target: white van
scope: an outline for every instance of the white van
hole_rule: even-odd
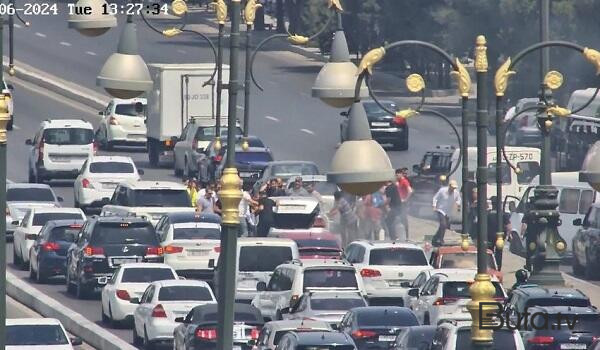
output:
[[[502,175],[502,194],[503,200],[509,196],[508,202],[515,201],[515,198],[521,198],[526,189],[540,172],[540,166],[541,152],[539,148],[527,147],[510,147],[505,147],[506,155],[512,164],[522,170],[518,175],[503,158],[501,167]],[[487,199],[489,200],[496,195],[496,147],[487,147],[487,160],[488,174]],[[477,167],[477,147],[468,147],[468,165],[471,181],[475,181],[475,175]],[[451,178],[462,184],[462,174],[460,166]],[[461,222],[460,207],[452,216],[452,222]],[[451,168],[458,160],[459,150],[458,149],[453,153]]]
[[[572,256],[572,250],[571,243],[579,227],[573,225],[573,220],[579,218],[583,218],[592,204],[600,201],[599,197],[595,191],[589,187],[587,183],[579,182],[579,172],[558,172],[552,174],[552,185],[559,190],[559,204],[558,209],[562,223],[558,228],[559,233],[567,243],[567,250],[564,256],[568,258]],[[511,236],[513,239],[517,237],[521,238],[521,247],[525,247],[524,232],[525,227],[521,223],[526,211],[529,201],[534,195],[534,189],[539,182],[537,176],[532,183],[525,191],[517,206],[512,208],[510,219],[512,229]],[[506,205],[505,210],[510,208]]]
[[[267,283],[270,279],[276,267],[286,262],[299,259],[299,253],[297,245],[293,240],[280,238],[239,238],[237,246],[236,293],[235,300],[249,304],[258,292],[256,288],[258,282],[263,282]],[[214,280],[215,290],[218,290],[219,279],[218,264],[215,268],[215,275]]]

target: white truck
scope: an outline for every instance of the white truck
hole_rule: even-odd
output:
[[[175,138],[180,137],[184,128],[191,119],[200,120],[214,124],[216,120],[217,99],[216,88],[216,74],[213,84],[204,85],[210,78],[214,70],[214,63],[201,63],[197,64],[148,64],[154,84],[152,91],[148,93],[147,146],[150,166],[157,167],[162,163],[173,164],[173,149]],[[223,88],[221,103],[221,117],[226,118],[228,114],[228,91]],[[229,82],[229,65],[223,65],[223,75],[222,80],[224,84]]]

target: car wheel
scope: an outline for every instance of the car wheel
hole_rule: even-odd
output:
[[[154,168],[158,167],[159,163],[159,154],[157,148],[157,147],[154,142],[148,142],[148,154],[150,166]]]
[[[103,323],[105,324],[109,324],[110,319],[109,318],[105,313],[103,303],[101,300],[101,318]]]
[[[141,345],[143,341],[141,337],[138,336],[135,324],[134,322],[133,333],[133,344],[137,346]]]
[[[36,279],[37,283],[42,284],[46,283],[48,281],[48,277],[46,275],[40,268],[40,266],[39,261],[38,261],[36,269]],[[30,266],[31,264],[31,258],[30,260]],[[31,269],[33,270],[32,267]]]
[[[21,264],[20,261],[19,257],[16,250],[16,246],[13,240],[13,264],[18,267]]]
[[[149,350],[154,350],[155,348],[155,344],[151,342],[150,341],[148,338],[146,329],[144,329],[144,340],[143,345],[144,349]]]
[[[29,276],[30,280],[35,281],[39,283],[37,274],[34,270],[33,268],[33,264],[29,264]],[[31,255],[30,257],[30,262],[31,260]]]
[[[43,184],[44,183],[44,179],[41,175],[40,176],[38,171],[36,171],[35,178],[35,183]]]
[[[584,267],[580,264],[576,255],[577,254],[573,254],[573,265],[572,263],[573,274],[576,276],[580,276],[584,275],[585,271]]]
[[[71,279],[71,275],[69,271],[69,261],[67,261],[67,269],[66,273],[65,280],[67,291],[68,294],[74,294],[74,287]]]
[[[174,175],[178,177],[184,176],[185,178],[184,170],[182,169],[178,169],[176,163],[177,165],[177,161],[175,159],[174,164]]]
[[[409,149],[409,142],[408,133],[399,143],[395,144],[395,146],[396,150],[401,151],[405,151]]]
[[[79,299],[85,299],[87,298],[89,294],[88,287],[83,284],[80,280],[79,277],[78,280],[76,282],[76,288],[75,293],[76,291],[76,297]]]

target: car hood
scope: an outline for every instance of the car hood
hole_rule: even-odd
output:
[[[236,162],[236,167],[240,170],[264,170],[266,167],[268,163],[266,162],[252,162],[244,163]]]

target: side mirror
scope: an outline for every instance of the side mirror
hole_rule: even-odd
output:
[[[130,301],[130,303],[135,304],[140,304],[140,299],[138,298],[131,298]]]
[[[418,298],[419,296],[419,292],[418,288],[413,288],[409,290],[407,294],[412,297],[414,297]]]
[[[407,281],[403,281],[405,282],[401,282],[400,285],[401,287],[406,288],[410,288],[411,286],[411,282]]]
[[[417,173],[417,174],[419,173],[421,169],[420,170],[420,165],[416,164],[415,163],[412,167],[413,172]]]
[[[64,202],[64,198],[60,196],[57,196],[57,201],[60,202]]]
[[[339,115],[346,117],[348,117],[348,112],[347,111],[343,111],[339,113],[341,114]]]
[[[258,282],[256,286],[256,290],[260,292],[265,291],[266,291],[267,287],[266,283],[262,281],[260,282]]]
[[[19,226],[20,225],[20,221],[19,220],[15,220],[10,223],[15,226]]]
[[[578,219],[574,219],[572,223],[575,226],[582,226],[582,219],[580,218],[576,218]]]
[[[70,339],[71,345],[75,346],[79,346],[83,344],[83,342],[81,338],[77,337],[71,337]]]
[[[336,331],[339,330],[340,330],[340,324],[336,324],[338,323],[334,324],[331,324],[331,328]]]
[[[143,169],[138,169],[138,174],[141,176],[145,174],[143,173],[145,173]]]
[[[31,146],[33,145],[33,141],[30,139],[26,139],[25,142],[25,144]]]
[[[180,323],[186,323],[185,320],[185,318],[183,317],[176,317],[175,320],[175,322]]]
[[[213,268],[214,270],[215,266],[215,261],[214,259],[210,259],[208,262],[208,266],[209,268]]]
[[[98,114],[99,115],[103,116],[104,115],[104,111],[99,111]]]

